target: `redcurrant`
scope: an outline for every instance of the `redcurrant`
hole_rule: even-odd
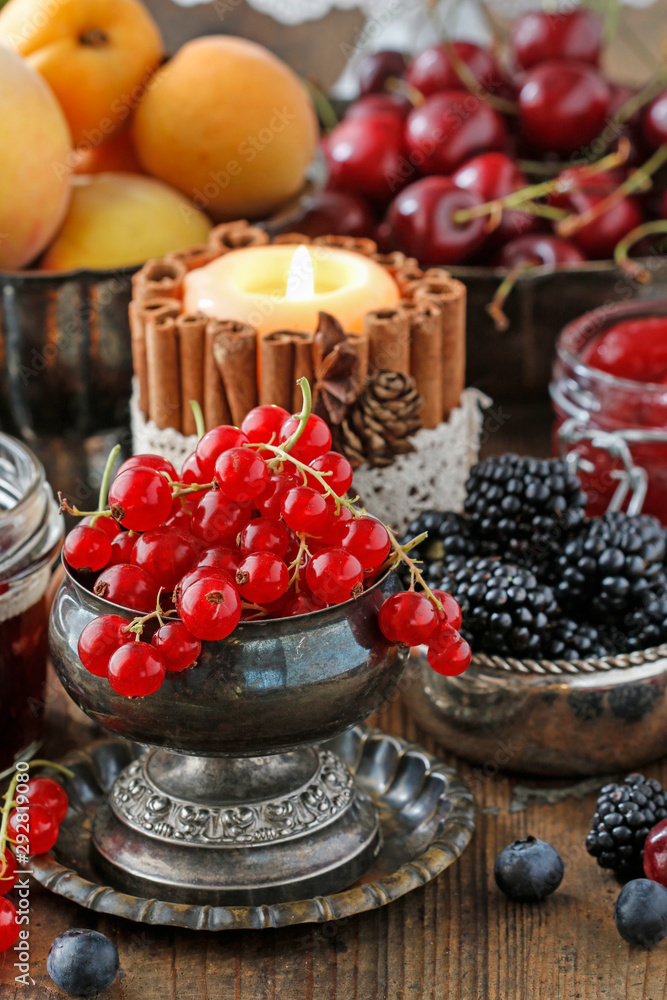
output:
[[[300,437],[290,452],[294,459],[309,465],[313,460],[330,450],[332,442],[331,433],[328,426],[324,420],[316,415],[311,414]],[[282,426],[279,437],[279,442],[284,443],[298,428],[300,421],[299,416],[292,416],[287,419]]]
[[[191,633],[201,640],[220,640],[230,634],[235,628],[241,616],[241,600],[235,587],[226,574],[214,574],[212,570],[210,576],[192,583],[178,594],[177,605],[178,614]]]
[[[465,672],[471,662],[472,654],[470,647],[466,640],[461,637],[459,633],[448,625],[439,629],[436,635],[429,640],[427,656],[429,664],[433,670],[442,675],[449,676],[457,676]]]
[[[14,946],[18,938],[20,927],[18,915],[15,907],[11,901],[3,897],[0,900],[0,953],[5,951]]]
[[[67,813],[69,805],[66,792],[58,782],[52,779],[44,777],[36,777],[31,779],[23,785],[21,795],[27,797],[30,809],[34,805],[40,805],[53,815],[58,824],[62,823]]]
[[[142,697],[155,693],[162,685],[165,675],[165,663],[161,652],[145,642],[137,641],[119,648],[112,656],[109,664],[108,679],[111,686],[118,694],[127,697]]]
[[[69,565],[75,570],[81,572],[96,572],[106,566],[111,556],[111,541],[108,535],[98,528],[87,525],[79,525],[70,531],[65,540],[64,547],[64,556]]]
[[[130,622],[118,615],[104,615],[94,619],[87,624],[81,633],[78,643],[78,655],[83,665],[88,671],[96,676],[103,677],[107,676],[109,662],[113,654],[121,645],[134,641],[134,634],[124,631]]]
[[[132,562],[132,554],[139,535],[128,531],[122,531],[122,528],[120,532],[113,540],[111,544],[111,555],[106,566],[112,566],[124,563],[128,563]],[[113,521],[114,524],[118,523]]]
[[[283,617],[291,617],[309,613],[320,610],[326,607],[326,604],[313,594],[305,592],[301,592],[293,597],[284,608],[283,613]]]
[[[79,520],[79,525],[83,525],[92,526],[105,532],[109,537],[111,541],[122,531],[121,527],[115,519],[106,515],[87,515]]]
[[[147,613],[155,609],[159,588],[157,581],[143,568],[132,564],[120,564],[106,568],[99,576],[93,589],[95,594],[113,604],[136,611]]]
[[[339,496],[344,496],[351,486],[353,475],[353,469],[347,458],[334,451],[328,451],[312,460],[309,464],[312,469],[320,473],[324,474],[327,485]]]
[[[269,478],[269,469],[264,459],[251,449],[243,448],[231,448],[221,454],[217,459],[215,465],[215,475],[220,489],[228,498],[233,499],[240,503],[246,503],[255,499],[264,491]]]
[[[139,454],[132,456],[123,463],[118,471],[117,476],[129,469],[140,467],[146,467],[151,468],[166,475],[168,479],[174,482],[180,481],[173,464],[163,457],[155,454]]]
[[[289,579],[287,567],[280,557],[270,552],[254,552],[244,558],[240,564],[236,576],[236,582],[242,597],[251,602],[261,605],[278,600],[287,590]]]
[[[251,509],[248,505],[243,506],[230,499],[219,490],[215,490],[204,494],[196,507],[192,516],[191,529],[193,534],[211,546],[234,543],[239,533],[251,517]]]
[[[462,613],[459,605],[452,595],[442,590],[433,590],[432,594],[443,605],[443,612],[436,608],[436,614],[440,623],[445,623],[457,631],[461,628],[462,622]]]
[[[56,843],[59,831],[59,825],[53,815],[43,806],[37,804],[16,809],[10,814],[8,822],[8,832],[13,841],[24,847],[27,854],[42,854],[50,850]],[[23,837],[27,837],[27,842],[23,842]]]
[[[283,498],[281,508],[283,519],[288,526],[297,532],[317,535],[327,522],[329,515],[329,509],[323,496],[310,487],[304,486],[297,486],[288,491]]]
[[[289,476],[281,475],[275,473],[270,475],[264,490],[257,498],[255,502],[257,507],[262,515],[270,518],[277,519],[281,517],[281,507],[283,498],[288,491],[293,488],[295,484],[295,480]]]
[[[250,521],[241,532],[239,541],[241,551],[244,556],[254,552],[270,552],[282,558],[286,555],[290,539],[287,528],[282,522],[267,517],[259,517]]]
[[[159,527],[143,533],[137,540],[132,553],[132,563],[145,569],[165,589],[171,591],[182,576],[192,567],[197,555],[197,549],[191,537],[181,531],[165,527]]]
[[[241,425],[241,430],[247,435],[247,439],[253,443],[277,443],[281,429],[286,420],[290,419],[290,415],[284,408],[274,405],[263,405],[253,408],[244,418]]]
[[[18,868],[15,857],[9,848],[6,848],[4,853],[5,863],[4,874],[0,875],[0,896],[4,896],[15,887],[18,876]],[[0,863],[0,870],[3,868]]]
[[[238,428],[230,425],[221,425],[211,429],[199,440],[195,453],[200,472],[203,477],[203,482],[208,482],[212,480],[214,474],[216,461],[222,453],[232,448],[237,448],[249,442],[245,433]]]
[[[171,488],[164,477],[156,470],[145,467],[135,467],[127,470],[115,477],[109,491],[109,502],[114,517],[126,528],[138,531],[145,531],[158,526],[165,521],[170,512],[172,504]]]
[[[322,551],[313,557],[309,562],[306,569],[306,581],[313,595],[328,604],[339,604],[353,597],[359,596],[363,588],[363,568],[355,556],[341,548],[330,548]]]
[[[408,646],[417,646],[427,641],[437,626],[437,617],[434,605],[422,594],[408,591],[391,595],[383,604],[379,613],[379,626],[384,636],[392,642],[404,644]]]
[[[178,481],[185,484],[203,484],[212,478],[212,472],[210,477],[206,478],[205,477],[199,462],[196,452],[193,452],[185,461],[182,466],[180,476]]]
[[[205,550],[197,562],[196,568],[212,568],[216,570],[225,570],[233,579],[241,559],[241,554],[238,549],[233,549],[229,547],[219,546]]]
[[[388,556],[391,546],[390,537],[384,524],[375,518],[365,515],[352,520],[348,524],[341,543],[342,547],[357,557],[361,564],[365,573],[369,573],[381,566]]]
[[[323,545],[327,547],[341,547],[348,525],[352,521],[354,516],[351,510],[347,507],[341,505],[337,513],[335,509],[335,504],[331,497],[328,497],[326,502],[329,509],[329,516],[326,523],[319,533],[318,538]]]
[[[201,652],[201,641],[191,634],[185,625],[180,622],[173,621],[166,623],[158,629],[151,639],[151,645],[161,653],[167,671],[174,672],[183,670],[195,664]]]

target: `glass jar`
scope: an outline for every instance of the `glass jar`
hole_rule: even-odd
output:
[[[561,453],[567,448],[559,433],[568,420],[576,438],[578,431],[601,431],[615,434],[618,441],[627,443],[631,463],[645,471],[647,490],[642,510],[667,524],[667,385],[626,380],[591,367],[581,360],[588,344],[618,322],[667,315],[667,300],[648,299],[605,306],[585,314],[566,326],[560,335],[550,389],[555,416],[554,450]],[[575,448],[590,465],[579,472],[589,500],[588,514],[598,516],[606,511],[618,487],[623,468],[620,458],[599,444],[610,443],[583,440]]]
[[[52,491],[45,479],[44,468],[30,450],[13,438],[0,433],[0,770],[35,750],[41,740],[44,723],[44,703],[48,649],[48,623],[47,592],[54,563],[62,545],[64,526]]]

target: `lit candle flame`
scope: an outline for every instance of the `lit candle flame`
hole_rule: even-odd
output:
[[[295,252],[290,267],[287,283],[285,298],[289,300],[308,300],[314,298],[314,275],[312,262],[307,246],[299,246]]]

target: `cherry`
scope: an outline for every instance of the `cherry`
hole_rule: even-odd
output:
[[[269,469],[264,459],[254,451],[247,448],[236,447],[223,452],[217,459],[215,465],[215,475],[220,489],[228,498],[240,503],[246,503],[258,497],[264,490],[269,478]]]
[[[403,184],[402,175],[404,167],[406,152],[402,122],[392,115],[383,114],[375,117],[365,117],[361,119],[346,118],[333,129],[323,146],[330,170],[329,187],[349,191],[384,205]]]
[[[391,642],[414,646],[425,643],[436,628],[438,621],[434,605],[422,594],[408,591],[390,596],[383,604],[379,613],[379,627],[385,637]]]
[[[195,453],[199,470],[203,478],[201,481],[205,483],[211,481],[214,474],[216,461],[221,454],[229,449],[239,447],[249,442],[246,434],[240,429],[230,425],[221,425],[213,428],[201,437],[197,445]]]
[[[597,16],[582,7],[574,10],[551,13],[540,11],[529,12],[513,21],[510,36],[513,59],[516,66],[525,69],[552,59],[570,59],[595,65],[599,63],[602,44],[603,24]]]
[[[15,857],[7,846],[4,853],[5,863],[4,874],[0,876],[0,897],[5,895],[14,888],[18,877],[18,868]],[[0,951],[3,949],[0,946]]]
[[[289,581],[289,576],[287,568],[283,560],[272,552],[252,552],[242,560],[236,574],[236,582],[242,597],[251,603],[264,604],[276,601],[286,592]]]
[[[643,854],[643,866],[646,877],[667,887],[667,819],[664,819],[651,829],[646,839]]]
[[[554,236],[546,234],[526,234],[516,238],[503,246],[496,257],[494,262],[497,266],[511,268],[524,264],[531,266],[548,266],[555,267],[559,265],[575,264],[585,260],[584,254],[572,243]]]
[[[462,622],[462,614],[461,609],[457,602],[451,594],[441,590],[433,590],[432,594],[443,605],[443,612],[436,608],[436,615],[440,623],[445,623],[457,631],[461,628]]]
[[[465,86],[458,73],[448,48],[442,45],[434,45],[423,50],[415,57],[406,71],[405,79],[425,96],[447,89],[460,89]],[[459,58],[465,63],[476,79],[485,89],[494,93],[506,86],[506,78],[500,67],[489,51],[471,42],[457,41],[452,46]]]
[[[65,558],[70,566],[75,570],[81,572],[95,572],[107,565],[111,556],[112,544],[108,534],[99,528],[88,525],[77,525],[66,537],[63,550]]]
[[[131,564],[119,564],[114,566],[107,567],[98,578],[93,589],[95,594],[112,603],[139,612],[147,613],[155,609],[159,588],[158,582],[144,568]]]
[[[388,245],[418,259],[422,264],[431,265],[450,264],[463,262],[481,247],[485,239],[486,218],[476,218],[460,223],[455,222],[453,217],[459,210],[473,208],[483,203],[481,197],[472,191],[464,191],[457,187],[450,178],[434,176],[421,179],[404,189],[394,200],[389,208],[386,222],[385,237]]]
[[[176,471],[172,463],[161,456],[150,454],[139,454],[132,456],[123,463],[119,469],[117,475],[132,468],[141,467],[147,467],[166,474],[169,480],[174,481],[179,481]]]
[[[324,475],[328,486],[339,496],[344,496],[351,486],[353,477],[353,469],[347,458],[335,451],[328,451],[312,460],[309,464],[312,469]]]
[[[116,693],[130,698],[147,696],[156,692],[164,682],[166,668],[164,658],[159,650],[144,642],[137,641],[121,646],[112,656],[109,664],[108,677],[109,683]]]
[[[53,815],[57,823],[61,824],[67,813],[69,806],[67,794],[60,784],[52,779],[44,777],[36,777],[31,779],[22,786],[22,796],[27,797],[29,810],[34,805],[40,805]]]
[[[360,94],[370,94],[384,91],[387,80],[391,78],[402,78],[406,65],[404,55],[400,52],[392,50],[381,50],[376,52],[365,55],[360,61],[357,68],[357,76]]]
[[[137,539],[132,552],[131,561],[134,565],[143,567],[166,590],[171,591],[179,579],[192,567],[197,555],[197,550],[191,536],[182,531],[166,527],[159,527],[140,535]]]
[[[274,405],[260,405],[249,411],[242,421],[241,429],[250,443],[277,443],[282,425],[291,417],[288,411],[281,407]]]
[[[563,60],[551,60],[537,65],[526,73],[519,93],[520,125],[523,136],[540,149],[566,155],[589,143],[599,135],[608,116],[611,94],[609,87],[599,73],[588,64]]]
[[[264,517],[260,517],[252,520],[244,527],[240,535],[239,543],[242,555],[246,556],[255,552],[270,552],[282,558],[286,555],[289,543],[289,534],[284,524],[277,520]]]
[[[361,593],[363,586],[363,569],[359,561],[355,556],[341,548],[328,548],[315,555],[308,563],[306,570],[306,582],[313,595],[328,604],[339,604]]]
[[[134,634],[125,630],[129,624],[127,620],[118,615],[104,615],[90,621],[84,628],[79,638],[77,650],[80,659],[84,667],[92,674],[99,677],[106,677],[110,659],[113,654],[120,645],[134,641]]]
[[[429,640],[427,655],[429,664],[434,671],[444,676],[458,676],[466,671],[472,659],[472,653],[469,645],[466,640],[462,638],[456,630],[446,624],[433,638]]]
[[[14,946],[18,938],[20,930],[20,926],[16,909],[12,902],[3,897],[0,900],[0,953],[6,951]]]
[[[629,232],[642,222],[642,212],[638,201],[634,197],[626,196],[619,202],[606,209],[600,216],[574,232],[570,238],[591,260],[602,260],[612,257],[617,243]],[[582,214],[597,205],[605,196],[593,194],[583,191],[573,191],[570,196],[570,201],[577,214]]]
[[[172,504],[171,489],[164,477],[157,471],[147,467],[139,466],[125,471],[116,476],[111,485],[109,492],[109,502],[113,515],[124,527],[137,531],[145,531],[158,526],[165,521],[170,512]]]
[[[54,816],[43,805],[35,804],[16,809],[10,814],[8,822],[8,832],[13,841],[24,847],[27,854],[42,854],[52,849],[58,839],[59,825]],[[27,837],[27,843],[21,839]]]
[[[655,149],[667,143],[667,89],[665,89],[645,108],[642,118],[642,129],[644,137],[651,148]]]
[[[375,215],[369,203],[362,197],[352,192],[327,189],[303,199],[296,218],[291,218],[284,228],[286,232],[296,231],[312,238],[325,235],[346,235],[356,237],[372,237],[375,230]]]
[[[106,533],[112,542],[118,535],[122,531],[121,527],[115,519],[108,516],[89,515],[84,517],[79,521],[79,525],[92,526],[101,530]]]
[[[505,153],[496,151],[478,155],[460,166],[452,176],[453,182],[462,189],[475,191],[485,203],[503,197],[526,186],[527,180],[523,172],[512,158]],[[507,209],[502,212],[501,221],[494,229],[491,235],[492,242],[501,243],[525,233],[533,231],[539,227],[539,219],[529,213],[518,210]]]
[[[364,515],[349,522],[342,538],[341,547],[356,556],[362,566],[364,573],[370,573],[382,565],[387,557],[391,548],[391,543],[387,529],[382,522],[371,516]]]
[[[191,522],[192,533],[209,545],[222,545],[235,541],[240,531],[250,519],[251,512],[248,506],[237,503],[227,497],[219,489],[204,494],[194,511]]]
[[[356,100],[347,110],[345,116],[346,120],[381,116],[385,114],[393,116],[404,122],[414,105],[405,95],[397,93],[373,93]]]
[[[156,631],[151,640],[151,644],[161,655],[164,661],[165,669],[170,672],[179,672],[195,664],[201,652],[201,641],[192,635],[183,623],[174,621],[167,622]]]
[[[223,570],[229,574],[232,579],[235,575],[241,558],[241,553],[236,549],[222,546],[218,546],[206,550],[197,563],[197,569],[212,568],[216,570]],[[257,522],[249,522],[252,524]]]
[[[329,509],[323,496],[311,487],[303,486],[297,486],[288,491],[283,498],[281,510],[283,519],[288,526],[297,532],[317,535],[327,522],[329,515]]]
[[[296,443],[291,449],[290,453],[292,457],[306,464],[310,464],[317,458],[330,450],[332,442],[331,432],[325,421],[312,413],[308,418],[304,430]],[[284,443],[298,428],[300,421],[298,417],[292,416],[287,419],[282,426],[279,437],[280,443]]]
[[[192,583],[179,594],[177,601],[178,614],[191,633],[201,640],[219,640],[226,637],[236,628],[241,616],[241,602],[237,591],[227,575],[211,571],[211,575]]]
[[[126,531],[121,530],[120,534],[115,537],[111,544],[111,555],[108,561],[107,566],[117,565],[123,563],[128,563],[132,562],[132,554],[139,535]],[[168,524],[173,519],[169,518]],[[105,520],[113,520],[108,518]]]
[[[504,120],[500,114],[479,98],[467,92],[458,90],[445,90],[432,95],[422,105],[411,112],[406,123],[405,138],[409,153],[409,161],[424,174],[450,174],[465,161],[478,153],[502,149],[506,144],[508,136]]]

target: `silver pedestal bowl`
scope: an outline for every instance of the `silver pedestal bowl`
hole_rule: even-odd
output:
[[[161,689],[148,698],[128,699],[116,694],[104,678],[95,677],[82,666],[76,651],[83,626],[100,614],[113,613],[131,619],[134,613],[96,597],[68,572],[53,604],[50,629],[51,654],[57,674],[74,702],[108,731],[150,748],[122,771],[95,817],[92,839],[97,864],[112,884],[126,891],[181,903],[226,904],[282,901],[335,891],[352,883],[369,868],[381,845],[376,809],[336,753],[315,745],[352,727],[372,713],[394,691],[406,664],[406,653],[388,644],[378,629],[377,616],[384,598],[401,587],[391,572],[353,601],[296,618],[241,623],[228,639],[204,643],[198,665],[182,673],[168,673]]]

